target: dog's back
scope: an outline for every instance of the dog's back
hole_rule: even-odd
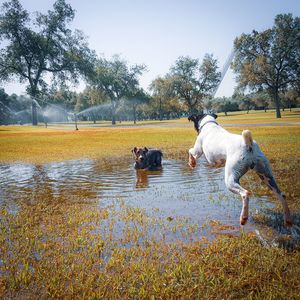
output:
[[[147,165],[149,170],[153,170],[156,169],[161,168],[162,164],[162,158],[163,154],[162,154],[161,150],[155,149],[149,149],[149,150],[146,155]]]

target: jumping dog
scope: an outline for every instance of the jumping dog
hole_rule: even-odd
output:
[[[194,127],[198,134],[193,148],[189,149],[189,164],[192,169],[196,166],[196,161],[203,153],[208,163],[217,166],[221,166],[225,164],[225,184],[230,191],[241,196],[243,203],[240,219],[241,226],[247,223],[248,217],[248,209],[250,192],[241,186],[239,180],[249,169],[254,169],[262,181],[275,193],[282,205],[284,213],[285,226],[292,226],[292,220],[286,199],[284,194],[279,188],[273,176],[269,161],[259,147],[257,143],[253,140],[250,130],[244,130],[241,135],[234,134],[230,133],[219,125],[216,121],[217,115],[213,114],[201,114],[199,115],[192,115],[187,119],[194,122]]]

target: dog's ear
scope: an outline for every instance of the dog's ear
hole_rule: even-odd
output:
[[[132,153],[136,154],[137,148],[138,147],[134,147],[131,151]]]
[[[144,152],[147,153],[148,152],[148,148],[146,147],[144,147]]]
[[[192,115],[188,117],[188,121],[191,121],[195,122],[197,116],[196,115]]]
[[[212,115],[216,120],[218,116],[216,114],[212,113],[211,115]]]

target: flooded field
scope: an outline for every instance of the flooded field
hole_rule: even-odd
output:
[[[129,207],[141,209],[149,216],[170,221],[175,219],[181,222],[191,224],[197,228],[192,235],[196,241],[204,236],[209,239],[213,238],[212,231],[206,229],[205,225],[217,224],[223,226],[222,233],[240,235],[239,217],[241,209],[241,202],[239,197],[227,191],[224,181],[224,169],[209,168],[204,161],[200,161],[196,169],[191,170],[185,161],[177,160],[164,160],[163,171],[153,171],[135,170],[131,159],[126,158],[122,160],[103,161],[91,160],[78,160],[40,165],[22,164],[1,164],[0,169],[0,204],[11,212],[18,212],[21,202],[32,205],[51,199],[77,203],[90,202],[100,207],[108,208],[116,204],[119,210],[124,208],[124,204]],[[253,195],[250,201],[250,220],[243,230],[256,232],[261,239],[266,240],[265,233],[269,228],[254,220],[255,216],[265,216],[269,209],[274,207],[274,199],[270,199],[266,196],[258,198]],[[291,233],[282,226],[282,216],[271,213],[270,217],[277,225],[277,234],[286,234]],[[172,231],[163,233],[168,239],[183,238]],[[115,223],[115,234],[119,236],[122,223]],[[153,234],[161,234],[160,230],[153,224]],[[272,241],[276,239],[273,230],[268,239]],[[99,228],[100,232],[106,229]]]

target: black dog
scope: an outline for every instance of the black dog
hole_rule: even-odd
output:
[[[149,151],[146,147],[142,148],[139,148],[135,147],[135,148],[131,150],[135,157],[135,166],[134,164],[135,169],[159,170],[162,168],[162,158],[163,154],[162,154],[161,150],[155,149],[149,149]]]

